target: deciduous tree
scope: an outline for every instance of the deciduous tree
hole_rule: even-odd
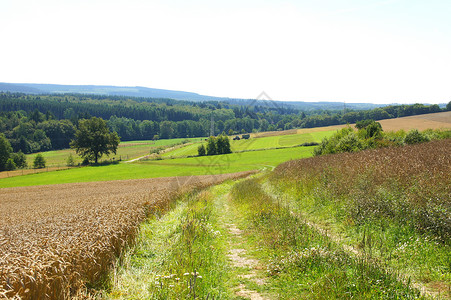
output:
[[[116,132],[110,132],[105,121],[101,118],[93,117],[93,118],[79,121],[79,128],[75,134],[75,138],[71,143],[71,147],[77,151],[75,152],[82,157],[97,164],[99,159],[105,154],[108,155],[112,153],[116,154],[117,148],[120,141],[119,137]]]

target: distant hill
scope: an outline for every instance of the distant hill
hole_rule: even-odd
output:
[[[131,97],[152,98],[166,98],[178,100],[193,101],[222,101],[230,104],[234,104],[246,106],[254,106],[254,105],[278,107],[293,107],[304,111],[320,109],[331,110],[343,109],[345,106],[344,102],[306,102],[298,101],[294,102],[288,101],[276,101],[248,99],[241,99],[222,97],[208,96],[190,92],[159,89],[135,86],[135,87],[97,85],[68,85],[46,84],[14,83],[0,83],[0,91],[6,92],[36,94],[64,94],[68,93],[72,94],[88,94]],[[363,103],[350,103],[346,105],[346,109],[364,110],[384,106],[382,105]]]

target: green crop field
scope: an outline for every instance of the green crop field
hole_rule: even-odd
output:
[[[0,179],[0,187],[4,188],[7,187],[41,185],[78,182],[117,180],[161,177],[232,173],[242,171],[267,168],[271,169],[283,162],[293,159],[303,158],[312,156],[313,147],[300,147],[294,148],[254,151],[213,156],[171,159],[151,161],[143,161],[132,163],[122,163],[104,166],[91,166],[44,173],[34,174]]]
[[[309,142],[320,142],[323,138],[331,136],[336,131],[324,131],[322,132],[318,132],[298,134],[263,137],[259,138],[251,138],[247,140],[243,139],[239,140],[230,140],[231,146],[233,152],[240,151],[264,149],[269,149],[289,147],[297,146],[298,145]],[[188,145],[184,147],[167,152],[162,155],[164,157],[170,157],[193,156],[197,155],[197,150],[199,143]]]
[[[192,142],[197,142],[205,139],[203,138],[180,138],[176,139],[166,139],[154,141],[150,140],[121,142],[117,150],[117,154],[103,157],[104,160],[108,160],[112,159],[117,160],[128,160],[144,156],[149,154],[151,149],[159,147],[170,147],[181,143],[185,141]],[[41,152],[46,160],[46,166],[52,167],[55,166],[65,166],[69,155],[72,154],[75,164],[81,163],[82,159],[77,155],[73,149],[65,149],[61,150]],[[35,153],[26,155],[29,165],[31,165],[37,153]]]

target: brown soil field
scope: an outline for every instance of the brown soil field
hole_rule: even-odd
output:
[[[163,178],[66,184],[42,186],[8,188],[0,189],[0,298],[41,299],[67,299],[77,294],[83,293],[86,284],[98,281],[109,269],[124,248],[134,241],[138,226],[150,214],[158,214],[167,209],[170,202],[182,193],[220,183],[225,180],[247,176],[253,172],[242,172],[232,174]]]
[[[380,120],[380,122],[384,131],[394,131],[403,130],[407,131],[413,129],[423,130],[430,129],[451,129],[451,111],[446,112],[437,113],[420,115],[392,119]]]
[[[430,129],[451,129],[451,111],[444,112],[420,115],[391,119],[379,120],[384,131],[394,131],[403,130],[407,131],[413,129],[423,130]],[[338,130],[347,126],[348,125],[334,125],[330,126],[311,128],[292,129],[290,130],[278,131],[264,132],[251,134],[251,136],[255,138],[264,137],[285,135],[300,134],[325,131]],[[349,125],[353,126],[356,124],[351,124]]]

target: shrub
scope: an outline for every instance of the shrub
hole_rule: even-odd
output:
[[[11,158],[9,158],[6,162],[5,166],[5,170],[7,171],[11,171],[16,169],[16,165],[13,159]]]
[[[425,134],[420,132],[416,129],[413,129],[408,132],[404,140],[405,143],[408,144],[416,144],[426,142],[430,140],[430,138]]]
[[[204,145],[202,143],[198,148],[198,156],[205,156],[206,154],[206,150]]]
[[[35,169],[44,168],[45,168],[46,164],[46,162],[42,154],[37,154],[37,155],[34,160],[33,165]]]
[[[26,157],[24,153],[20,150],[18,151],[20,152],[12,154],[12,159],[13,159],[15,164],[17,168],[26,168],[27,166]]]
[[[66,161],[66,165],[71,167],[75,165],[74,159],[72,155],[73,154],[69,154],[69,155]]]
[[[335,152],[356,152],[363,149],[363,143],[362,143],[354,132],[352,132],[340,139],[335,147]]]
[[[216,138],[212,136],[208,139],[207,143],[206,150],[207,155],[214,155],[218,154],[216,140]]]

